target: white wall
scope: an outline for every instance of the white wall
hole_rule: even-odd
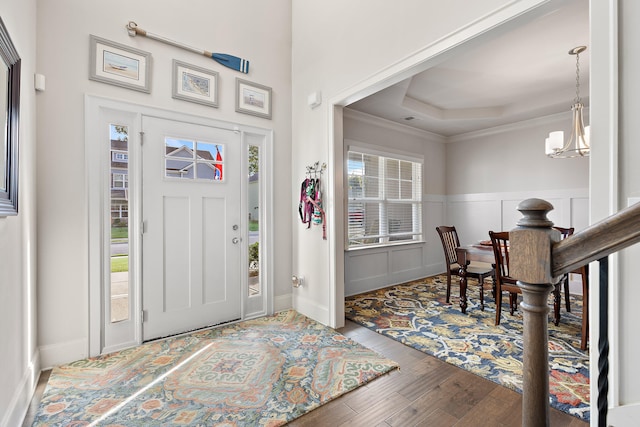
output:
[[[191,1],[187,4],[168,0],[110,1],[61,0],[38,2],[38,72],[46,75],[46,91],[38,95],[38,201],[39,341],[44,368],[86,356],[88,345],[87,220],[86,216],[83,100],[86,93],[274,130],[275,290],[277,301],[289,302],[291,263],[291,228],[292,212],[289,192],[291,171],[291,12],[289,0],[258,2],[247,0]],[[150,52],[152,56],[151,95],[89,80],[89,34]],[[172,62],[173,58],[219,72],[219,108],[212,108],[171,98]],[[250,73],[245,75],[224,67],[207,58],[145,38],[128,36],[125,26],[130,19],[136,21],[140,28],[210,51],[236,55],[250,60]],[[235,80],[237,76],[273,88],[273,119],[269,120],[235,112]]]
[[[36,220],[35,153],[36,131],[35,112],[36,96],[33,85],[36,60],[36,0],[0,0],[0,15],[21,58],[21,89],[19,140],[19,215],[0,219],[0,426],[14,426],[20,424],[28,406],[39,371],[38,353],[36,347]]]
[[[548,158],[544,152],[544,141],[550,131],[562,130],[569,136],[572,115],[568,113],[534,119],[528,121],[467,134],[452,138],[446,146],[447,167],[446,172],[447,194],[468,194],[494,192],[534,191],[560,189],[589,188],[589,158],[557,159]]]
[[[640,93],[640,59],[637,54],[637,40],[640,40],[640,29],[637,24],[640,20],[640,3],[633,0],[619,0],[619,51],[620,65],[619,94],[620,98],[619,135],[619,208],[625,208],[630,198],[640,198],[640,146],[637,135],[638,121],[640,114],[640,101],[638,97]],[[640,244],[623,251],[620,256],[620,275],[618,284],[614,283],[616,299],[612,301],[615,308],[610,317],[617,317],[619,324],[618,336],[613,337],[619,347],[614,349],[613,357],[619,357],[619,366],[613,366],[616,377],[613,384],[618,387],[618,397],[611,402],[616,406],[621,405],[620,409],[611,412],[611,417],[617,426],[637,424],[640,419],[640,386],[637,380],[640,376],[640,367],[637,362],[637,355],[640,351],[637,326],[640,321],[640,314],[637,303],[640,299],[640,288],[638,284],[638,272],[635,266],[640,258]]]
[[[448,34],[510,2],[503,0],[486,0],[481,2],[422,0],[405,1],[402,6],[383,0],[353,0],[348,2],[329,0],[321,2],[293,2],[292,118],[293,162],[291,200],[298,199],[296,185],[303,176],[305,165],[324,160],[339,171],[341,165],[331,165],[329,141],[334,136],[328,134],[329,122],[333,112],[329,101],[373,75]],[[339,306],[333,314],[331,309],[332,299],[339,300],[342,296],[334,294],[331,284],[335,277],[342,275],[341,263],[333,258],[336,245],[342,258],[342,249],[339,242],[322,240],[317,230],[310,233],[298,223],[293,224],[293,271],[306,277],[306,285],[295,289],[293,295],[294,307],[303,313],[327,324],[337,324],[341,319]],[[320,90],[325,103],[320,107],[311,110],[307,103],[308,94]],[[335,195],[330,192],[324,198],[330,211],[336,204]],[[341,221],[329,216],[328,221]]]
[[[516,208],[521,201],[528,198],[541,198],[550,202],[554,207],[548,217],[557,225],[563,227],[574,227],[578,232],[589,224],[588,208],[589,158],[557,159],[548,158],[544,152],[544,140],[551,130],[564,130],[566,136],[570,130],[571,114],[559,114],[463,135],[451,139],[446,146],[447,168],[446,172],[447,192],[447,219],[457,227],[463,244],[488,239],[487,230],[501,231],[514,228],[521,215]]]

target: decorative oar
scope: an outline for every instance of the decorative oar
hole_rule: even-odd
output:
[[[126,27],[129,35],[133,37],[139,35],[146,37],[171,45],[196,53],[201,54],[214,60],[222,65],[232,69],[246,74],[249,70],[249,61],[232,55],[208,52],[208,51],[192,47],[187,45],[158,35],[139,28],[134,21],[129,21]]]

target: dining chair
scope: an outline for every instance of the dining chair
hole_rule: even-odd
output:
[[[563,275],[561,282],[561,286],[564,290],[566,311],[571,312],[570,302],[569,281],[569,272]],[[558,227],[554,226],[553,228],[557,230],[561,233],[561,239],[564,239],[574,233],[574,227],[568,228]]]
[[[495,326],[500,324],[502,300],[502,294],[505,290],[509,292],[509,308],[512,316],[517,304],[517,294],[521,293],[521,289],[516,285],[516,280],[509,276],[509,251],[508,253],[509,232],[498,232],[488,231],[491,241],[495,259],[495,273],[496,289],[495,293],[496,311]]]
[[[436,229],[439,235],[443,247],[447,269],[446,303],[450,303],[451,283],[451,275],[459,276],[460,265],[458,263],[456,248],[460,246],[459,238],[455,226],[438,226]],[[481,310],[484,311],[484,294],[485,278],[494,276],[494,272],[493,268],[484,267],[479,265],[470,264],[467,268],[466,277],[476,278],[479,284],[479,288],[481,306]],[[495,294],[495,278],[492,285]]]
[[[496,289],[495,293],[496,309],[496,315],[495,326],[500,324],[502,300],[502,293],[505,291],[509,292],[509,302],[510,312],[511,316],[517,308],[517,295],[522,293],[514,278],[509,275],[509,232],[499,232],[489,231],[489,235],[491,240],[495,259],[495,275]],[[558,325],[560,318],[560,307],[561,303],[560,282],[555,285],[553,292],[554,296],[554,324]]]
[[[581,344],[581,349],[586,350],[588,339],[588,333],[589,325],[588,321],[589,313],[588,307],[589,303],[588,269],[588,265],[584,265],[564,275],[560,282],[564,288],[566,308],[567,312],[571,312],[570,302],[569,281],[569,274],[576,274],[581,276],[583,301],[582,310]],[[553,228],[557,230],[561,233],[561,238],[564,239],[574,233],[574,227],[566,228],[553,226]]]

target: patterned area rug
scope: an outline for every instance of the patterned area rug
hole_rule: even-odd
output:
[[[469,304],[466,315],[461,313],[458,303],[459,288],[452,283],[451,304],[445,303],[446,275],[419,280],[372,292],[346,298],[346,318],[384,335],[511,389],[522,392],[522,317],[520,311],[511,316],[506,304],[503,308],[500,326],[495,326],[495,305],[490,292],[485,292],[485,312],[481,311],[479,301],[476,282],[471,279],[468,294]],[[559,326],[555,327],[550,316],[549,335],[550,399],[553,407],[584,420],[589,420],[589,362],[588,353],[580,350],[582,300],[572,295],[571,304],[572,313],[567,313],[563,307]]]
[[[396,363],[383,357],[338,333],[294,311],[285,311],[272,316],[152,342],[130,349],[94,358],[89,358],[53,369],[34,421],[34,426],[79,426],[98,425],[121,426],[181,425],[196,426],[279,426],[397,367]]]

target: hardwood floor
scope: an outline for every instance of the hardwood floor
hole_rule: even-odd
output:
[[[351,321],[346,321],[345,327],[339,330],[343,334],[399,363],[400,368],[357,389],[289,423],[292,427],[313,426],[358,426],[375,427],[397,426],[401,427],[418,426],[440,427],[449,426],[521,426],[521,394],[475,375],[367,329]],[[551,426],[585,427],[588,423],[552,408],[550,415]]]
[[[400,368],[326,404],[288,424],[293,427],[312,426],[347,426],[380,427],[395,426],[402,427],[419,426],[440,427],[451,426],[496,427],[521,426],[521,395],[513,391],[369,330],[351,321],[346,321],[346,326],[339,330],[343,334],[399,363]],[[50,371],[44,371],[41,377],[22,427],[30,427],[49,376]],[[555,427],[587,427],[587,423],[552,408],[550,416],[551,425]]]

